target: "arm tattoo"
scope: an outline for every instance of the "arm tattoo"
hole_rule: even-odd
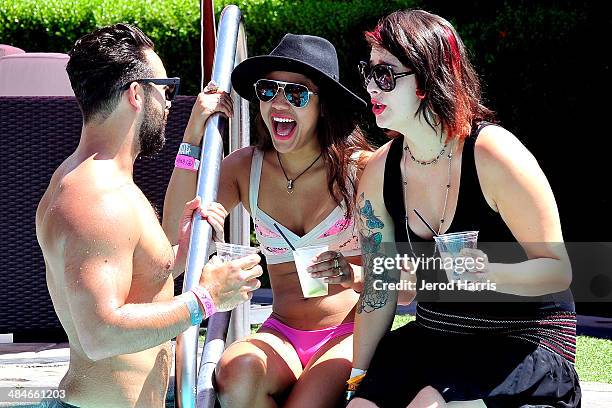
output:
[[[358,215],[360,235],[362,250],[364,278],[364,287],[357,308],[357,313],[370,312],[385,306],[389,297],[388,291],[380,289],[376,290],[374,287],[374,281],[389,282],[395,281],[390,271],[385,270],[380,274],[373,274],[374,259],[385,256],[381,248],[383,234],[380,230],[384,227],[384,223],[375,215],[370,201],[365,199],[364,192],[358,197]]]

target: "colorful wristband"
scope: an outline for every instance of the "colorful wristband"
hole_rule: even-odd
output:
[[[357,375],[351,378],[346,382],[347,386],[345,396],[345,401],[347,402],[351,400],[354,396],[361,381],[362,381],[366,374],[365,372],[362,373]]]
[[[182,142],[179,147],[178,154],[191,157],[195,159],[200,159],[201,149],[199,146],[192,145],[188,143]]]
[[[182,296],[181,300],[183,300],[188,308],[190,316],[191,326],[198,325],[202,322],[203,318],[202,309],[201,311],[200,305],[197,298],[193,292],[187,292],[180,296]]]
[[[200,163],[200,161],[199,160],[189,156],[178,154],[177,155],[175,161],[175,167],[183,169],[185,169],[193,171],[197,171],[199,167]]]
[[[210,294],[207,289],[199,285],[192,288],[191,291],[197,298],[199,300],[200,304],[204,310],[205,318],[209,318],[218,311],[217,310],[215,305]]]

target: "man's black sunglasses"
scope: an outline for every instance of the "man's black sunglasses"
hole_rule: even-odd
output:
[[[165,85],[165,97],[167,101],[172,102],[175,98],[178,93],[179,88],[180,84],[180,78],[176,77],[171,78],[144,78],[131,81],[123,86],[122,89],[127,90],[132,82],[145,83],[150,83],[158,85]]]

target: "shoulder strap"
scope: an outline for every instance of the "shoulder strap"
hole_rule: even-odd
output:
[[[250,176],[249,189],[249,203],[251,211],[251,216],[255,217],[257,212],[258,206],[257,206],[260,181],[262,168],[263,158],[263,152],[256,148],[253,150],[253,154],[251,164]]]
[[[398,137],[392,141],[387,154],[385,165],[383,185],[383,200],[386,208],[394,223],[399,224],[395,226],[396,234],[396,239],[402,236],[397,242],[407,242],[408,238],[405,235],[405,230],[403,226],[403,221],[405,213],[404,204],[403,189],[400,168],[400,164],[403,151],[403,137]]]

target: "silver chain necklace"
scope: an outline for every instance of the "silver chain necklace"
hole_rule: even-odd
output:
[[[442,230],[446,215],[449,193],[451,185],[451,175],[453,151],[454,142],[447,156],[449,162],[448,171],[448,177],[446,186],[443,210],[440,220],[440,224],[437,233],[440,234]],[[404,215],[405,226],[408,242],[414,257],[415,255],[410,236],[408,214],[408,203],[406,191],[407,182],[400,169],[400,173],[402,177],[402,188],[403,192],[405,216]],[[409,152],[412,160],[422,165],[428,165],[421,163],[414,158],[406,146],[403,150]],[[447,145],[445,145],[439,155],[434,160],[436,163],[446,149]],[[401,164],[404,169],[406,168],[404,161],[406,160],[406,155],[403,155]],[[435,254],[435,247],[434,249],[434,256]]]
[[[286,172],[282,164],[280,156],[278,151],[276,151],[277,156],[279,164],[286,179],[287,183],[286,187],[288,195],[289,194],[293,194],[294,190],[294,182],[301,176],[311,168],[319,159],[322,155],[322,150],[320,153],[317,157],[308,167],[295,177],[291,179],[288,177]]]

